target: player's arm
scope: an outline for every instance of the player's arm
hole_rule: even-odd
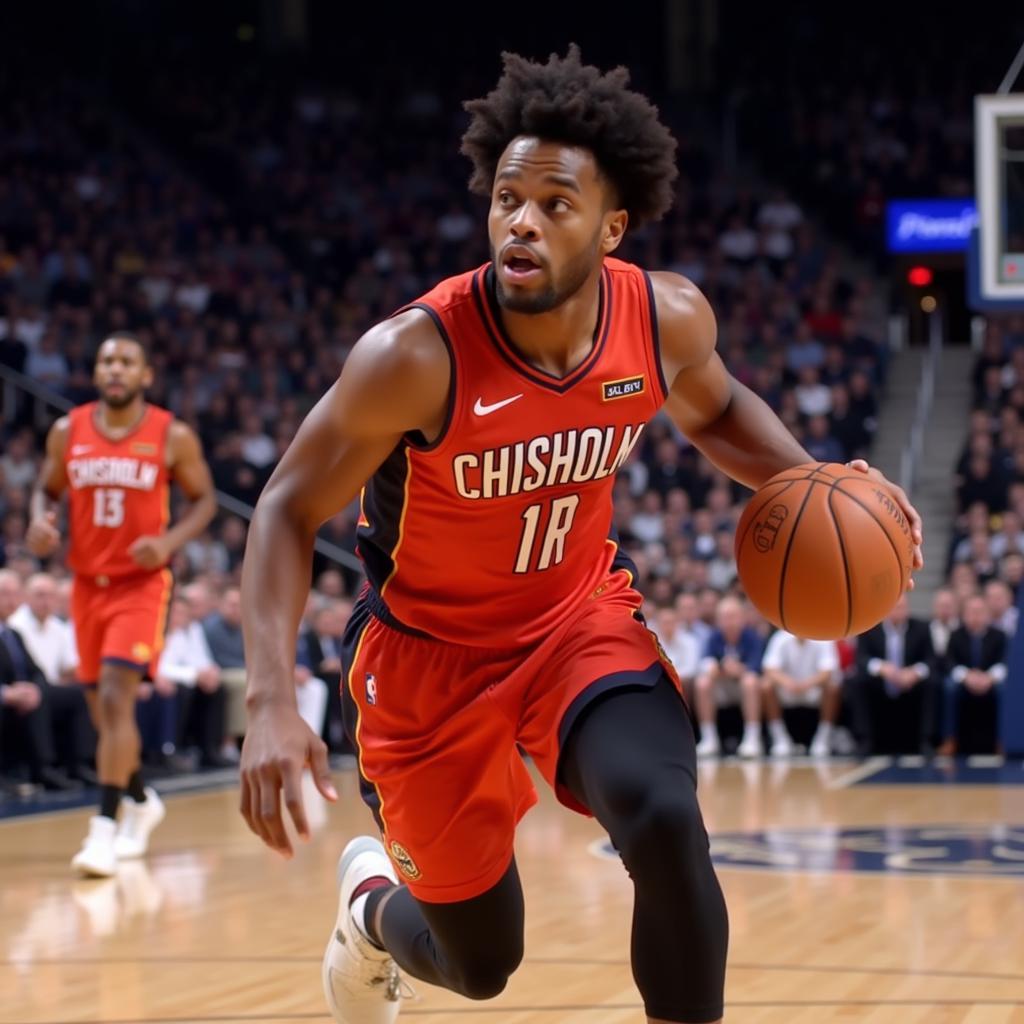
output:
[[[729,374],[716,350],[717,330],[714,315],[705,297],[694,284],[678,274],[663,272],[651,275],[657,310],[663,373],[670,389],[665,409],[689,440],[715,465],[732,478],[754,489],[785,468],[814,461],[770,408],[759,396]],[[914,567],[919,569],[923,563],[921,552],[921,520],[903,490],[859,459],[850,464],[888,487],[910,520],[915,544]]]
[[[166,458],[172,478],[190,501],[189,509],[176,523],[161,535],[139,537],[130,545],[129,554],[142,568],[155,569],[166,564],[179,548],[202,533],[216,514],[216,501],[211,473],[204,457],[200,440],[194,431],[185,423],[176,420],[171,423],[168,433]]]
[[[309,414],[262,492],[248,535],[242,580],[242,611],[248,682],[249,727],[243,749],[241,811],[251,829],[273,848],[290,855],[291,849],[279,807],[279,791],[284,788],[285,802],[301,836],[308,834],[300,794],[300,772],[308,762],[322,794],[336,798],[329,779],[324,745],[299,718],[296,708],[294,673],[298,627],[308,592],[314,539],[321,524],[347,506],[408,432],[418,430],[431,439],[439,433],[445,418],[451,371],[448,353],[428,315],[411,310],[370,330],[352,349],[340,377]]]
[[[26,543],[30,551],[39,558],[47,558],[60,544],[60,534],[57,528],[57,504],[68,485],[65,466],[65,451],[70,428],[70,418],[62,417],[53,424],[47,436],[45,453],[40,472],[30,500],[30,522],[26,536]]]

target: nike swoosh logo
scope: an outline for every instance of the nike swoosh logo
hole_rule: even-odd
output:
[[[481,398],[477,398],[473,411],[477,416],[486,416],[514,402],[523,397],[522,393],[490,405],[484,405]]]
[[[92,445],[73,445],[71,451],[72,456],[86,453],[92,450]]]

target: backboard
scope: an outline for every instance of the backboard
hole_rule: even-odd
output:
[[[1024,93],[999,95],[980,95],[975,97],[976,186],[979,223],[975,245],[968,251],[968,287],[972,306],[978,310],[1024,309]]]

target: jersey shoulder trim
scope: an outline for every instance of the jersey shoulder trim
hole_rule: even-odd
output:
[[[442,316],[430,302],[421,299],[402,307],[394,315],[416,308],[427,314],[434,324],[448,353],[450,368],[449,386],[445,416],[440,432],[434,440],[428,443],[423,440],[418,440],[416,434],[407,434],[404,439],[412,449],[419,452],[431,452],[439,448],[448,437],[456,408],[458,380],[459,376],[455,350]]]
[[[649,330],[651,345],[650,353],[656,378],[659,382],[663,403],[668,397],[670,388],[665,378],[661,354],[660,336],[656,300],[650,275],[646,270],[640,270],[643,276],[648,304]]]

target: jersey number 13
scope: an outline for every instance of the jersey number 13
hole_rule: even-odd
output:
[[[102,527],[115,528],[119,527],[123,524],[125,516],[124,501],[125,493],[123,489],[115,488],[95,488],[94,493],[94,525]]]

